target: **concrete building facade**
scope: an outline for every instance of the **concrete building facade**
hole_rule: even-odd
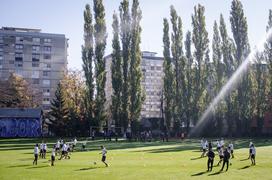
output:
[[[164,77],[163,68],[163,57],[157,57],[155,52],[142,51],[142,60],[141,64],[142,74],[142,79],[141,84],[143,88],[145,95],[145,100],[142,106],[141,113],[141,119],[143,120],[147,119],[160,118],[162,117],[161,106],[162,99],[163,81],[163,75]],[[106,84],[105,91],[107,100],[106,105],[107,112],[110,112],[111,100],[112,93],[111,74],[111,63],[112,59],[111,55],[105,57],[106,63],[105,61],[106,67]]]
[[[11,73],[14,73],[21,76],[30,84],[35,96],[39,96],[39,104],[44,110],[48,110],[50,107],[50,102],[54,96],[57,85],[62,78],[65,71],[67,71],[67,56],[68,40],[64,34],[60,34],[42,33],[40,29],[15,28],[11,27],[2,27],[0,30],[0,79],[7,80]]]

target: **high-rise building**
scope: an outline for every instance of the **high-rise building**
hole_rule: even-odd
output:
[[[15,28],[11,27],[2,27],[0,30],[0,79],[4,80],[8,79],[11,73],[14,73],[21,76],[30,84],[32,89],[35,93],[34,94],[39,97],[39,104],[44,110],[48,110],[50,107],[50,102],[54,96],[57,85],[62,78],[64,73],[67,69],[67,54],[68,40],[64,34],[60,34],[42,33],[40,29]]]
[[[142,51],[142,60],[141,64],[142,74],[142,79],[141,84],[143,88],[145,95],[145,100],[142,106],[141,113],[141,119],[147,119],[160,118],[162,117],[161,108],[162,99],[163,81],[163,58],[161,57],[157,57],[155,52]],[[106,62],[105,61],[106,66],[106,83],[105,90],[107,102],[106,101],[106,106],[107,112],[110,112],[111,98],[112,93],[111,70],[111,65],[112,59],[111,55],[105,56]]]

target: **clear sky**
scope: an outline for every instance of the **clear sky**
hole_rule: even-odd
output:
[[[86,2],[92,4],[92,0],[0,0],[0,26],[22,27],[29,28],[35,28],[42,29],[43,32],[64,34],[69,38],[68,61],[68,67],[73,68],[81,69],[82,65],[81,56],[81,46],[83,43],[83,13]],[[162,54],[162,27],[164,17],[169,18],[170,5],[174,5],[183,22],[183,30],[184,34],[191,29],[191,16],[193,12],[193,7],[199,3],[205,6],[205,12],[207,29],[209,33],[210,41],[212,38],[212,27],[215,20],[218,21],[220,13],[224,15],[228,28],[230,36],[231,32],[229,20],[231,4],[231,0],[140,0],[140,4],[143,14],[143,18],[141,22],[142,30],[142,41],[141,46],[142,50],[153,51],[157,52],[160,57]],[[254,47],[265,32],[268,19],[268,12],[272,7],[272,0],[242,0],[246,17],[247,17],[249,29],[248,30],[251,47]],[[114,11],[118,11],[120,0],[104,0],[106,12],[106,18],[108,37],[107,42],[106,55],[111,53],[112,30],[111,26],[112,22],[112,15]]]

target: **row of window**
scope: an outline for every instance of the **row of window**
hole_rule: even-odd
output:
[[[41,41],[41,39],[39,38],[32,38],[32,42],[36,43],[40,43]],[[51,39],[49,38],[44,38],[43,41],[45,43],[51,43]],[[16,37],[16,41],[18,41],[23,42],[24,38],[22,37]]]
[[[32,51],[35,52],[39,52],[41,50],[41,46],[39,45],[32,45]],[[51,46],[43,46],[43,51],[46,52],[51,52],[52,48]],[[16,50],[23,50],[24,46],[23,44],[16,44],[15,47]]]
[[[32,78],[32,84],[36,84],[36,85],[40,84],[40,79],[38,78]],[[42,85],[50,86],[49,85],[51,84],[50,80],[42,80]],[[50,93],[50,89],[49,91],[46,93]],[[45,93],[44,91],[43,93]]]
[[[23,53],[15,53],[15,61],[23,61]],[[32,54],[32,61],[35,62],[39,62],[40,60],[40,54]],[[51,59],[51,55],[49,54],[43,54],[43,59],[44,59],[48,60]]]

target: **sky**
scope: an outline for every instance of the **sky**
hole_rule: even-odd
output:
[[[83,12],[86,4],[88,3],[92,6],[93,0],[0,0],[0,26],[32,28],[42,29],[42,32],[49,33],[65,34],[69,40],[68,57],[68,67],[74,69],[82,69],[81,50],[81,46],[83,43]],[[231,5],[231,0],[139,0],[143,18],[141,21],[142,32],[141,37],[141,47],[142,51],[149,51],[158,52],[157,56],[162,56],[163,45],[162,41],[163,23],[163,18],[170,18],[170,5],[174,5],[179,16],[181,16],[183,23],[183,34],[185,35],[187,31],[192,29],[191,22],[191,18],[194,6],[200,4],[205,6],[206,27],[208,31],[210,41],[212,40],[213,24],[215,20],[219,22],[220,12],[224,16],[227,26],[229,35],[232,35],[229,20]],[[268,17],[269,9],[272,9],[272,0],[242,0],[245,15],[248,21],[248,30],[249,40],[252,48],[256,45],[265,33]],[[112,50],[111,46],[112,36],[112,16],[115,10],[117,13],[121,0],[104,0],[107,30],[108,35],[105,55],[110,54]]]

